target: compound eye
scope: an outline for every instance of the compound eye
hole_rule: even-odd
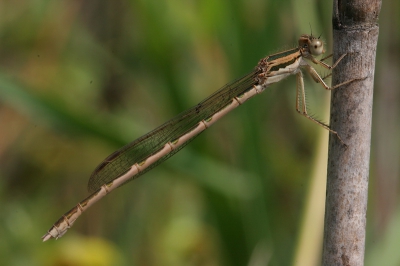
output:
[[[312,55],[316,56],[320,55],[325,52],[323,46],[323,42],[319,39],[312,39],[310,42],[310,51]]]

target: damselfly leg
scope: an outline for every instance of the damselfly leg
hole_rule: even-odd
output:
[[[303,76],[301,70],[297,74],[296,104],[296,111],[300,114],[319,125],[328,130],[336,136],[343,145],[347,146],[337,132],[337,131],[331,129],[328,125],[309,115],[307,111],[307,107],[305,93]],[[352,79],[341,83],[334,86],[329,86],[325,83],[324,79],[332,75],[330,74],[322,78],[319,74],[310,64],[306,64],[302,66],[311,76],[315,82],[320,84],[327,90],[332,90],[355,81],[356,79]],[[329,70],[333,70],[338,64],[347,54],[344,54],[331,66],[322,61],[332,57],[332,54],[320,60],[318,60],[311,56],[306,58],[313,62],[315,64],[317,64]]]

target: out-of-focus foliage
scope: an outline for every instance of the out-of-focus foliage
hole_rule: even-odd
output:
[[[115,191],[85,213],[63,238],[42,243],[40,238],[60,216],[89,194],[85,188],[91,172],[107,155],[200,101],[228,82],[249,72],[264,55],[295,46],[299,34],[313,32],[325,38],[328,52],[332,50],[331,35],[331,4],[325,1],[208,0],[204,1],[163,0],[101,1],[0,1],[0,212],[0,259],[3,265],[311,265],[318,265],[321,253],[327,132],[295,113],[295,79],[291,78],[274,86],[234,111],[200,136],[177,155],[137,180]],[[400,259],[395,246],[399,246],[395,224],[399,216],[398,178],[399,174],[399,99],[399,2],[384,2],[380,23],[381,29],[377,61],[370,186],[366,265],[399,265]],[[308,100],[312,112],[320,118],[327,117],[329,94],[307,78]]]

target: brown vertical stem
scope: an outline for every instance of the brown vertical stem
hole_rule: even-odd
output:
[[[376,49],[379,29],[377,24],[377,20],[381,4],[381,0],[371,0],[367,1],[355,0],[342,1],[334,0],[333,21],[334,60],[347,52],[347,55],[334,71],[332,85],[354,79],[350,84],[337,88],[332,92],[331,107],[331,126],[341,137],[347,146],[342,145],[335,135],[330,134],[328,164],[323,252],[322,265],[363,265],[364,261],[366,220],[371,134],[374,70]]]

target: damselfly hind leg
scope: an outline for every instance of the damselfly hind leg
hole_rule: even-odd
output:
[[[300,70],[296,75],[297,80],[296,99],[296,111],[300,114],[319,125],[328,130],[335,135],[344,146],[348,147],[336,131],[332,129],[326,124],[313,117],[309,115],[307,111],[307,107],[305,95],[304,82],[303,75]],[[321,84],[324,88],[328,90],[332,90],[343,85],[344,85],[349,83],[357,79],[350,80],[339,84],[332,87],[329,87],[319,75],[316,70],[312,67],[308,65],[303,67],[309,72],[311,76],[316,82]]]
[[[337,132],[333,130],[326,124],[318,120],[311,116],[307,112],[307,108],[305,98],[305,94],[303,76],[300,70],[297,74],[297,79],[296,108],[297,112],[331,132],[336,135],[336,136],[343,145],[347,147],[347,146]],[[323,78],[319,74],[311,65],[307,64],[302,67],[306,69],[316,83],[320,83],[326,90],[332,90],[357,80],[362,80],[357,78],[346,81],[341,83],[334,86],[328,86],[324,80],[328,77],[332,75],[332,72]],[[318,60],[313,57],[306,57],[310,60],[315,64],[317,64],[329,70],[334,69],[338,64],[348,53],[346,53],[339,57],[339,59],[331,66],[324,62],[323,61],[333,56],[330,55],[320,60]]]

